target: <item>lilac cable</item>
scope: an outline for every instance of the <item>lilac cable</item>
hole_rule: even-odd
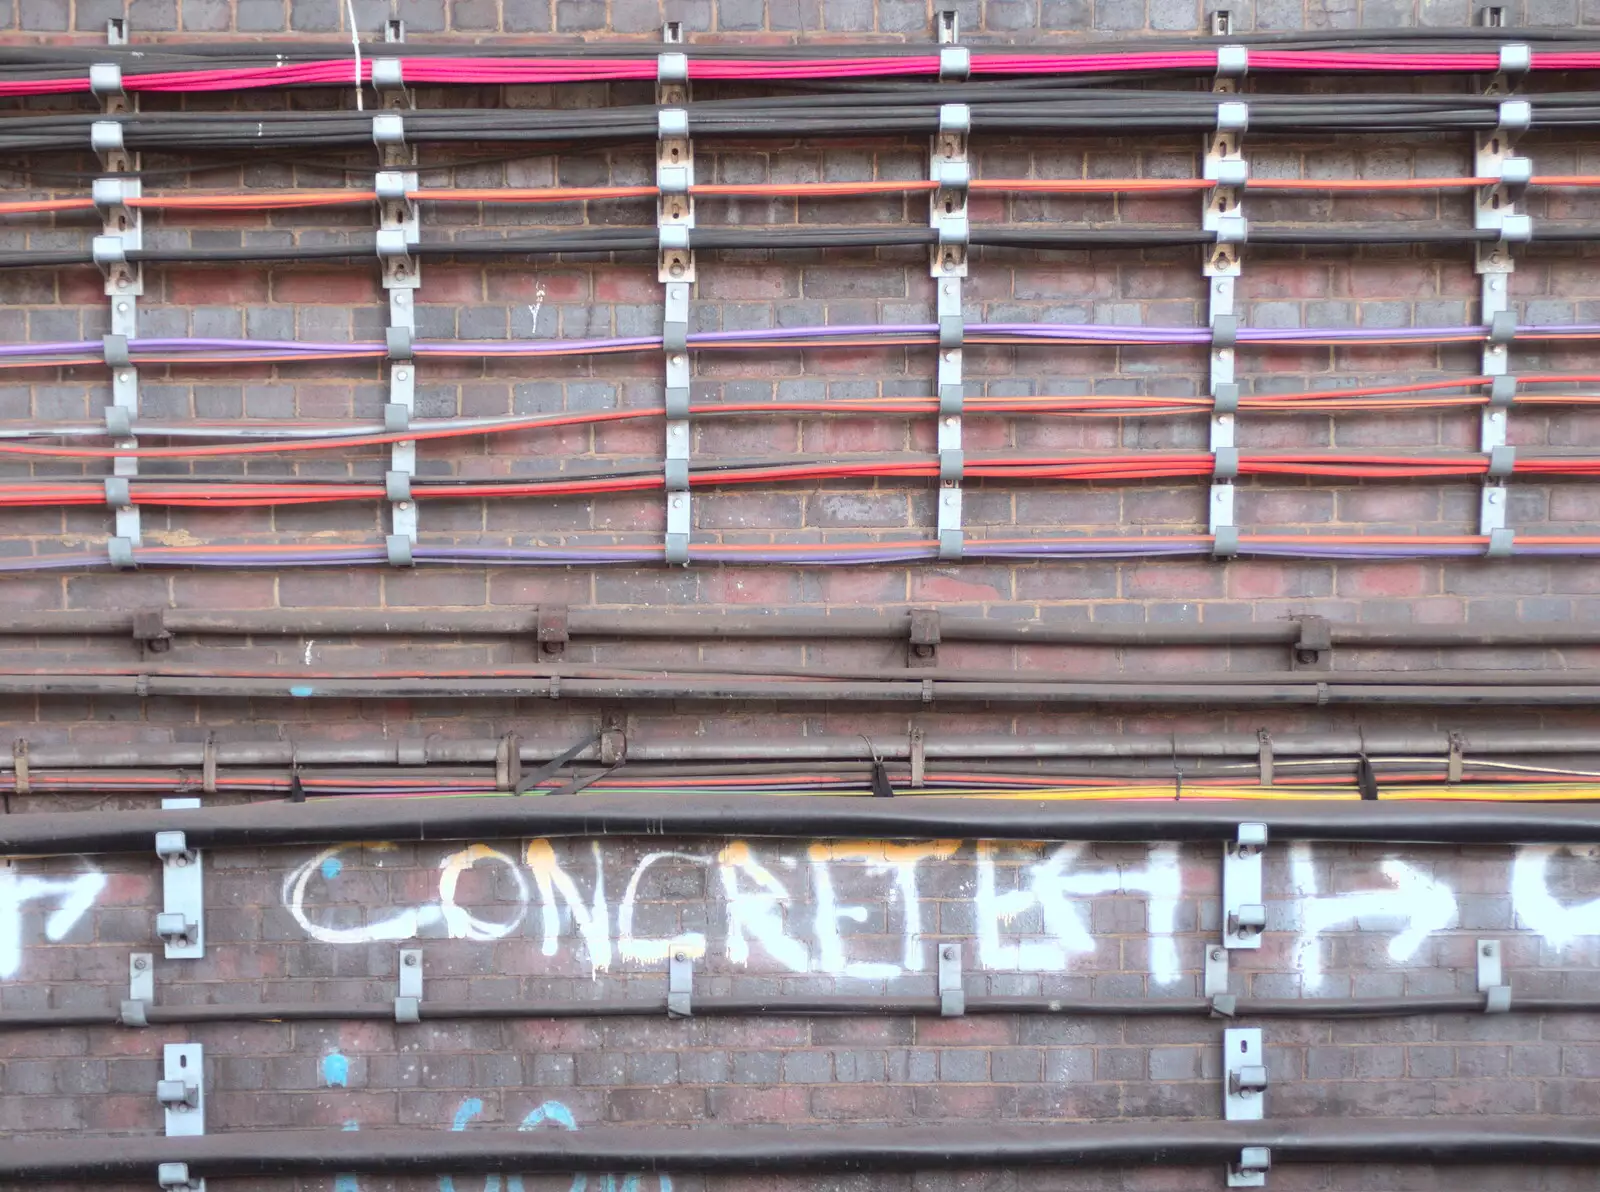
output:
[[[1082,324],[977,323],[966,326],[971,335],[993,334],[1058,342],[1153,344],[1207,344],[1212,333],[1201,328]],[[517,356],[559,352],[652,349],[661,344],[659,335],[561,340],[419,341],[413,347],[418,355]],[[209,338],[130,339],[129,348],[135,352],[258,352],[295,353],[312,359],[325,354],[387,354],[386,345],[371,341],[343,342],[260,340]],[[1240,342],[1275,343],[1311,339],[1356,342],[1371,340],[1413,340],[1422,343],[1484,337],[1487,327],[1383,328],[1240,328]],[[711,347],[778,340],[827,342],[830,338],[936,334],[936,324],[853,325],[705,332],[689,335],[690,346]],[[102,351],[100,340],[0,345],[0,357],[20,358]],[[1600,332],[1600,324],[1582,324],[1518,327],[1518,339],[1554,339]]]

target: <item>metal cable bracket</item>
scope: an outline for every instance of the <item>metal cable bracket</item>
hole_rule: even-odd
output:
[[[415,408],[415,364],[413,344],[416,330],[416,298],[420,283],[420,262],[413,250],[420,240],[420,216],[414,196],[418,186],[418,172],[390,167],[414,162],[415,149],[405,145],[403,116],[393,113],[374,116],[374,137],[383,159],[383,167],[373,176],[378,205],[378,229],[374,240],[389,308],[385,333],[389,374],[389,392],[384,414],[385,428],[392,433],[407,430]],[[387,562],[396,567],[413,566],[413,549],[418,535],[418,510],[409,483],[416,470],[416,440],[405,439],[392,443],[385,488],[390,508],[390,532],[386,537]],[[388,107],[406,106],[406,93],[399,85],[399,59],[375,60],[373,80]],[[378,63],[393,61],[395,88],[379,86]]]
[[[200,850],[190,848],[183,831],[163,830],[155,834],[155,851],[162,864],[163,882],[163,910],[157,915],[156,934],[164,943],[164,954],[167,959],[199,959],[205,955],[203,877],[203,857]],[[199,808],[200,800],[195,798],[164,798],[162,809],[173,810]]]
[[[156,1086],[157,1100],[164,1110],[165,1132],[168,1137],[192,1137],[205,1135],[205,1084],[203,1066],[203,1047],[199,1044],[165,1044],[163,1058],[163,1076]]]
[[[149,1025],[147,1012],[154,999],[153,953],[135,953],[130,956],[129,967],[129,996],[121,1004],[119,1020],[123,1025],[133,1027],[145,1027]]]
[[[940,1001],[940,1014],[944,1017],[964,1016],[966,1011],[962,971],[962,949],[959,943],[946,941],[938,945],[938,990]]]
[[[1534,171],[1530,158],[1515,154],[1517,143],[1532,124],[1532,106],[1526,99],[1504,99],[1499,105],[1495,129],[1475,134],[1474,176],[1490,180],[1479,186],[1474,205],[1474,227],[1499,233],[1498,240],[1478,242],[1475,247],[1475,269],[1481,278],[1480,317],[1489,330],[1482,353],[1481,375],[1491,378],[1491,397],[1480,415],[1480,449],[1493,459],[1495,451],[1507,448],[1509,410],[1517,384],[1509,371],[1510,346],[1515,336],[1516,316],[1509,303],[1510,275],[1515,269],[1514,245],[1532,238],[1531,218],[1517,208]],[[1487,539],[1486,557],[1497,558],[1510,556],[1515,533],[1507,524],[1508,493],[1505,475],[1490,465],[1480,496],[1479,533]],[[1527,45],[1510,44],[1501,47],[1501,70],[1485,88],[1488,95],[1505,95],[1531,62]],[[1505,14],[1488,9],[1484,17],[1491,26]]]
[[[1226,1120],[1261,1120],[1264,1116],[1264,1096],[1268,1083],[1264,1057],[1262,1031],[1257,1028],[1226,1028],[1224,1032],[1224,1054],[1223,1075],[1224,1115]]]
[[[947,104],[940,107],[938,130],[931,143],[930,180],[936,184],[930,199],[930,224],[937,236],[930,256],[930,274],[934,280],[939,341],[936,383],[939,402],[937,441],[939,476],[937,511],[938,558],[948,561],[960,560],[964,546],[962,479],[964,474],[962,411],[964,404],[963,348],[964,344],[963,279],[967,274],[970,227],[968,212],[970,165],[967,148],[972,116],[968,104]],[[940,36],[955,35],[954,13],[940,13]]]
[[[1203,178],[1213,184],[1203,193],[1202,228],[1216,237],[1203,265],[1208,297],[1208,323],[1212,332],[1209,366],[1209,391],[1212,402],[1209,442],[1216,463],[1208,501],[1208,531],[1213,538],[1213,557],[1228,558],[1238,554],[1239,542],[1235,503],[1237,464],[1235,428],[1239,394],[1236,372],[1237,313],[1235,303],[1236,283],[1241,271],[1241,246],[1248,238],[1242,203],[1249,168],[1242,154],[1242,136],[1249,124],[1249,106],[1241,100],[1223,99],[1217,104],[1215,128],[1203,142]],[[1240,45],[1223,45],[1217,49],[1217,67],[1211,90],[1220,97],[1235,94],[1248,68],[1248,49]],[[1231,36],[1232,14],[1225,10],[1212,13],[1211,29],[1214,36]]]
[[[1504,981],[1502,945],[1499,940],[1477,940],[1475,944],[1477,990],[1485,995],[1484,1013],[1488,1014],[1507,1013],[1511,1008],[1511,987]]]
[[[692,991],[693,969],[691,958],[685,950],[677,948],[669,955],[668,968],[668,983],[667,1010],[669,1018],[686,1018],[692,1016]]]
[[[423,954],[421,948],[406,948],[399,951],[398,990],[394,1005],[394,1021],[403,1024],[415,1024],[420,1022],[420,1005],[423,995]]]
[[[1268,826],[1264,823],[1240,823],[1235,840],[1226,843],[1223,860],[1223,945],[1229,949],[1259,949],[1266,920],[1262,891],[1262,855],[1268,840]]]
[[[660,52],[657,61],[658,132],[656,158],[658,253],[658,279],[664,289],[663,338],[665,429],[664,487],[666,495],[665,562],[682,566],[689,564],[693,514],[688,478],[693,436],[690,418],[691,360],[687,342],[692,286],[696,279],[695,261],[689,237],[695,222],[693,198],[694,164],[687,109],[680,106],[689,100],[688,56],[682,49]],[[676,46],[684,44],[681,22],[668,22],[663,28],[663,43]]]

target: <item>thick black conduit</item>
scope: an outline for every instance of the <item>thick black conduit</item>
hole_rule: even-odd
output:
[[[935,836],[1015,840],[1218,841],[1235,838],[1240,822],[1266,822],[1272,838],[1320,841],[1459,844],[1600,843],[1600,803],[1439,805],[1395,802],[1343,803],[1211,800],[1086,803],[1030,798],[899,797],[889,798],[688,795],[665,797],[588,794],[568,798],[495,796],[440,799],[364,799],[260,803],[235,807],[0,815],[0,854],[152,853],[156,831],[183,830],[190,847],[216,848],[327,844],[370,840],[437,841],[531,837],[655,836],[927,839]]]
[[[1300,999],[1235,999],[1226,1013],[1206,998],[1128,999],[1076,999],[968,996],[965,1001],[966,1015],[1027,1014],[1075,1017],[1221,1017],[1240,1020],[1260,1018],[1308,1020],[1401,1018],[1441,1014],[1479,1014],[1485,1012],[1486,994],[1390,998]],[[328,1002],[144,1006],[142,1023],[125,1021],[119,1008],[0,1011],[0,1031],[73,1027],[319,1021],[394,1021],[393,1003]],[[692,1003],[693,1017],[942,1016],[938,998],[847,996],[810,996],[759,998],[696,996]],[[665,997],[652,1000],[550,1002],[498,1000],[478,1002],[422,1001],[418,1008],[423,1021],[666,1017]],[[1509,1013],[1600,1013],[1600,996],[1584,999],[1512,998]]]
[[[540,628],[540,606],[512,609],[341,610],[337,611],[150,609],[139,614],[157,631],[208,636],[459,635],[533,636]],[[561,616],[570,638],[607,637],[630,639],[908,639],[912,611],[748,614],[656,611],[625,612],[560,606],[543,610]],[[1301,638],[1304,622],[1296,618],[1253,623],[1097,623],[1014,621],[938,611],[941,640],[1140,646],[1293,644]],[[1539,623],[1492,619],[1464,624],[1365,623],[1316,620],[1327,628],[1332,644],[1406,648],[1539,646],[1600,644],[1600,622]],[[131,636],[135,626],[134,612],[76,611],[0,611],[0,636]]]
[[[187,1162],[191,1177],[290,1176],[345,1172],[384,1175],[451,1173],[640,1171],[762,1173],[873,1171],[1065,1165],[1236,1163],[1244,1146],[1271,1147],[1273,1162],[1433,1163],[1522,1162],[1539,1165],[1600,1162],[1600,1132],[1585,1118],[1458,1117],[1422,1119],[1106,1122],[1031,1124],[951,1123],[932,1126],[785,1128],[696,1125],[693,1130],[599,1125],[575,1131],[472,1130],[244,1131],[196,1137],[132,1137],[8,1138],[0,1141],[0,1178],[11,1180],[151,1179],[159,1162]]]

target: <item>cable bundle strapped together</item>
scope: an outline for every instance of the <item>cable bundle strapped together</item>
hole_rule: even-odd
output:
[[[91,57],[73,46],[11,46],[0,50],[0,97],[84,93],[95,88],[95,67],[103,62],[121,69],[128,92],[195,93],[277,88],[380,86],[386,77],[399,85],[547,84],[656,79],[654,52],[645,44],[612,41],[603,46],[569,45],[541,46],[535,55],[516,45],[408,45],[405,55],[386,60],[351,56],[343,46],[305,42],[228,46],[172,44]],[[1268,34],[1235,39],[1252,48],[1252,67],[1261,73],[1483,74],[1504,70],[1504,49],[1480,48],[1484,38],[1416,29],[1344,31],[1334,38]],[[732,45],[698,47],[689,77],[693,81],[799,82],[846,79],[882,80],[941,77],[949,59],[909,45],[832,45],[828,57],[802,46],[757,47]],[[1217,72],[1220,55],[1189,40],[1147,39],[1140,43],[1078,49],[1019,51],[981,46],[967,54],[971,74],[1020,78],[1113,75],[1198,76]],[[1538,45],[1521,59],[1523,69],[1539,73],[1600,70],[1600,44],[1581,30],[1531,29],[1517,33],[1520,40]]]

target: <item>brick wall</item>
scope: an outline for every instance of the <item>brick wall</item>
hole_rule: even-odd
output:
[[[693,957],[696,996],[931,995],[936,945],[961,946],[968,994],[1141,998],[1198,994],[1204,949],[1219,935],[1219,860],[1215,848],[958,842],[672,840],[654,838],[214,851],[206,855],[208,953],[202,961],[155,961],[157,1004],[261,1001],[387,1004],[395,995],[400,946],[422,948],[425,1001],[614,1001],[662,997],[668,948]],[[200,1042],[206,1048],[208,1129],[514,1128],[528,1119],[594,1124],[904,1123],[1220,1117],[1220,1022],[1204,1019],[991,1015],[955,1019],[883,1017],[518,1020],[416,1024],[361,1022],[74,1029],[0,1036],[0,1129],[57,1135],[160,1130],[151,1084],[160,1042]],[[1296,845],[1269,848],[1264,871],[1269,922],[1260,952],[1233,952],[1234,990],[1248,997],[1412,996],[1475,991],[1475,940],[1500,939],[1516,997],[1584,997],[1600,968],[1600,873],[1593,850]],[[1383,1021],[1264,1020],[1271,1118],[1519,1114],[1586,1118],[1600,1105],[1600,1016],[1456,1014]],[[101,1008],[126,996],[127,954],[148,944],[160,886],[143,857],[16,863],[0,905],[0,927],[21,931],[0,961],[6,1008]],[[707,1181],[716,1187],[1104,1188],[1105,1174],[1037,1172],[862,1181]],[[1422,1187],[1443,1176],[1388,1168],[1300,1166],[1273,1172],[1274,1187],[1296,1188]],[[1141,1189],[1219,1186],[1217,1171],[1159,1170],[1123,1172],[1114,1186]],[[1518,1187],[1579,1188],[1593,1173],[1555,1169],[1515,1177]],[[1512,1176],[1494,1167],[1448,1173],[1456,1187],[1496,1189]],[[341,1189],[402,1186],[365,1178]]]
[[[963,940],[970,992],[1144,997],[1198,992],[1202,948],[1217,932],[1216,853],[1192,848],[994,849],[992,893],[974,842],[934,850],[914,871],[919,929],[881,844],[652,842],[489,842],[469,866],[455,846],[220,852],[208,857],[208,958],[157,964],[158,1001],[386,1001],[401,940],[421,940],[430,998],[609,998],[660,989],[664,971],[649,942],[703,934],[702,992],[929,992],[932,940]],[[160,1042],[205,1044],[211,1128],[512,1128],[522,1124],[1058,1121],[1219,1115],[1219,1022],[995,1016],[954,1021],[894,1018],[97,1028],[0,1034],[0,1132],[149,1134],[161,1128],[152,1091]],[[1041,562],[900,567],[73,573],[7,577],[0,595],[10,609],[604,607],[835,609],[939,605],[1001,618],[1227,622],[1312,613],[1356,621],[1583,621],[1600,617],[1600,573],[1591,562]],[[1600,869],[1592,852],[1283,846],[1270,852],[1267,946],[1237,962],[1253,996],[1407,995],[1473,989],[1472,941],[1502,938],[1517,992],[1577,997],[1600,973]],[[1586,1015],[1268,1023],[1273,1117],[1537,1114],[1576,1118],[1600,1112],[1600,1021]],[[498,735],[565,743],[592,724],[598,707],[502,701],[214,701],[46,696],[0,699],[0,729],[38,744]],[[127,953],[150,944],[159,880],[144,857],[13,861],[0,875],[0,1008],[112,1006],[125,994]],[[1417,725],[1594,727],[1593,713],[1458,709],[1362,712],[999,708],[724,707],[687,703],[627,709],[630,730],[665,735],[1049,733]],[[1472,322],[1477,284],[1465,249],[1249,249],[1238,295],[1250,326],[1418,326]],[[580,259],[424,266],[419,332],[449,338],[650,333],[659,329],[660,286],[647,264]],[[691,315],[696,330],[931,320],[934,299],[921,250],[702,253]],[[969,320],[1203,324],[1205,288],[1193,251],[978,252],[966,287]],[[380,337],[384,315],[376,268],[148,266],[145,333],[333,339]],[[919,535],[934,524],[932,491],[914,484],[837,482],[697,494],[697,539],[748,543]],[[343,364],[143,371],[142,408],[151,418],[379,418],[387,389],[377,368]],[[4,40],[94,39],[108,16],[129,15],[134,36],[348,36],[343,0],[0,0]],[[420,416],[524,414],[659,404],[656,357],[424,365],[417,394]],[[1240,525],[1265,532],[1472,533],[1479,495],[1473,483],[1336,484],[1242,482]],[[1003,487],[970,483],[968,532],[1179,533],[1205,529],[1204,483]],[[702,356],[696,402],[930,395],[934,359],[918,348]],[[968,349],[972,393],[1193,395],[1204,391],[1204,355],[1173,349]],[[411,34],[651,36],[663,13],[639,0],[353,0],[361,31],[402,16]],[[659,540],[662,502],[653,496],[424,505],[422,534],[475,545]],[[693,0],[670,8],[693,38],[927,38],[931,8],[902,0]],[[643,422],[423,445],[418,472],[432,476],[523,476],[659,462],[659,425]],[[968,38],[1004,42],[1199,30],[1202,6],[1165,0],[956,0]],[[1217,1169],[749,1179],[589,1179],[588,1189],[1188,1189],[1221,1186]],[[1191,137],[972,140],[977,177],[1190,177],[1199,163]],[[535,660],[531,642],[181,641],[172,659],[206,664],[461,668]],[[701,424],[696,460],[786,454],[839,458],[933,448],[932,421],[770,416]],[[922,178],[927,145],[865,136],[853,142],[700,146],[700,172],[713,182]],[[1256,175],[1376,177],[1471,174],[1471,137],[1463,136],[1247,140]],[[377,503],[264,510],[145,510],[147,542],[259,544],[369,540],[384,528]],[[1472,375],[1475,348],[1261,351],[1240,356],[1246,393]],[[1476,411],[1421,415],[1240,418],[1241,447],[1472,450]],[[968,451],[1204,448],[1205,419],[1108,419],[968,418]],[[104,332],[105,300],[94,271],[0,271],[0,342],[70,339]],[[1265,651],[1120,651],[946,645],[948,664],[1187,675],[1280,665]],[[648,181],[649,149],[571,150],[422,171],[423,186],[602,185]],[[1390,1166],[1285,1168],[1270,1179],[1282,1188],[1588,1188],[1592,1171]],[[147,243],[327,242],[371,227],[368,211],[147,217]],[[1308,4],[1232,3],[1237,28],[1267,30],[1469,24],[1468,2]],[[1592,253],[1570,244],[1525,253],[1512,280],[1523,321],[1592,319],[1600,278]],[[923,224],[920,199],[701,200],[701,225]],[[974,221],[1196,223],[1192,197],[977,198]],[[1283,222],[1466,221],[1467,196],[1251,197],[1252,218]],[[109,398],[102,369],[0,374],[0,421],[94,419]],[[662,644],[571,655],[578,661],[871,664],[875,645]],[[429,237],[649,222],[647,205],[425,210]],[[340,185],[371,158],[219,156],[207,170],[163,184],[212,188]],[[1509,524],[1533,534],[1600,531],[1600,485],[1515,481]],[[103,543],[109,510],[6,511],[0,551],[44,554]],[[623,86],[420,93],[421,106],[650,102],[648,90]],[[1567,448],[1594,443],[1600,415],[1516,410],[1513,443]],[[0,657],[17,665],[120,664],[134,647],[0,639]],[[1586,667],[1594,653],[1578,651],[1364,658],[1366,664]],[[0,225],[0,248],[83,246],[98,228],[75,215]],[[1593,172],[1600,141],[1534,131],[1522,144],[1541,173]],[[1600,24],[1592,3],[1528,0],[1508,20],[1555,26]],[[1517,348],[1518,368],[1597,371],[1593,347]],[[338,1177],[301,1188],[478,1190],[478,1182]],[[335,477],[376,474],[382,463],[366,455],[260,468]],[[1595,198],[1556,192],[1530,199],[1535,219],[1592,219]],[[147,99],[146,108],[287,106],[265,96]],[[0,172],[5,198],[78,193],[77,187]],[[327,91],[293,103],[350,107],[351,96]],[[1068,893],[1046,905],[1036,895],[1054,871]],[[89,156],[23,164],[91,171]],[[619,918],[634,874],[632,944]],[[64,474],[5,462],[0,476]],[[206,475],[253,475],[230,464],[193,466]],[[525,1177],[528,1192],[581,1184]]]

